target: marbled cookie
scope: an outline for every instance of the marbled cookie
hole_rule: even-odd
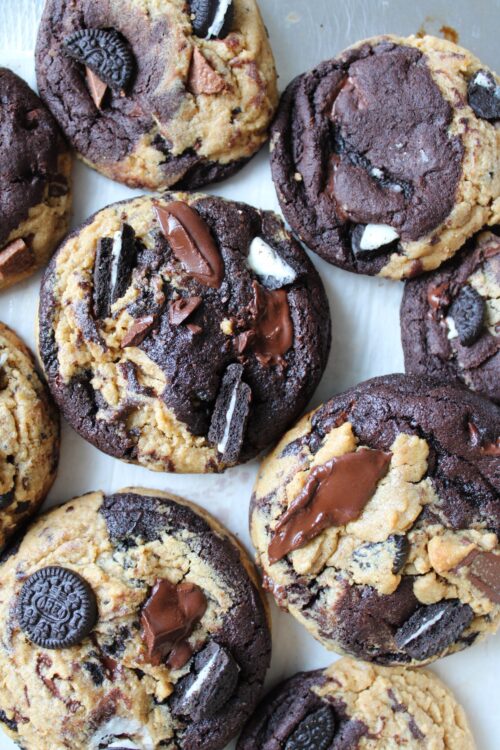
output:
[[[32,355],[17,335],[4,324],[0,323],[0,553],[6,542],[29,517],[34,514],[47,494],[55,478],[59,454],[59,420],[46,386],[37,373]]]
[[[436,272],[406,283],[401,310],[401,329],[406,371],[413,374],[435,376],[447,381],[456,380],[500,403],[500,237],[490,232],[483,232],[473,238],[455,258]]]
[[[282,209],[293,230],[313,249],[330,262],[353,272],[402,279],[434,269],[453,256],[469,237],[485,225],[498,223],[500,215],[500,132],[495,124],[500,116],[499,82],[474,55],[450,42],[428,36],[422,38],[385,36],[364,41],[294,80],[285,92],[272,132],[272,171]]]
[[[255,0],[79,0],[47,0],[35,50],[39,90],[70,141],[84,161],[111,178],[131,185],[155,189],[171,187],[190,189],[228,177],[244,165],[268,138],[268,131],[278,100],[275,66],[266,31]]]
[[[70,184],[71,156],[55,120],[40,100],[24,81],[8,69],[0,68],[0,173],[2,177],[0,187],[0,290],[13,285],[45,266],[56,246],[67,230],[71,200]]]
[[[264,603],[255,584],[255,572],[247,556],[213,518],[183,500],[156,491],[125,489],[107,497],[98,492],[73,500],[39,518],[0,568],[0,720],[2,728],[26,750],[103,750],[107,748],[138,750],[220,749],[235,736],[257,703],[270,658],[270,637]]]
[[[319,276],[298,243],[292,239],[277,216],[240,204],[200,195],[167,194],[160,199],[144,197],[110,206],[97,213],[63,243],[47,270],[42,287],[40,310],[40,351],[54,397],[69,422],[84,437],[106,453],[159,471],[213,472],[246,460],[276,440],[301,412],[317,386],[327,360],[331,334],[328,304]]]
[[[399,374],[370,380],[336,397],[302,419],[283,439],[263,464],[254,490],[250,514],[252,538],[264,576],[264,585],[275,597],[279,605],[294,615],[325,647],[381,664],[419,665],[467,647],[486,634],[494,632],[500,621],[500,551],[498,540],[500,525],[500,408],[462,387]]]
[[[238,742],[237,750],[396,750],[403,747],[419,750],[474,750],[475,744],[464,711],[448,688],[431,671],[375,666],[344,657],[325,670],[297,674],[279,685],[264,699],[246,726]]]

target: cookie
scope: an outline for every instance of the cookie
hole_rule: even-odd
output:
[[[192,189],[226,178],[240,169],[268,139],[269,126],[278,102],[275,65],[266,30],[255,0],[165,0],[160,4],[154,0],[84,0],[77,5],[67,0],[50,0],[46,3],[38,36],[36,59],[38,88],[81,159],[110,178],[130,185],[153,189],[177,188]]]
[[[0,645],[0,727],[25,750],[130,748],[179,750],[198,747],[208,750],[222,749],[240,730],[257,703],[270,659],[271,642],[265,605],[256,584],[256,574],[246,553],[215,520],[193,505],[165,493],[139,489],[125,489],[111,495],[94,492],[60,506],[37,519],[0,568],[2,639]]]
[[[463,382],[470,388],[500,403],[500,238],[491,232],[486,231],[475,236],[455,258],[437,271],[406,283],[401,310],[401,330],[406,372],[413,374],[434,376],[443,380]]]
[[[2,178],[0,189],[0,289],[6,288],[28,277],[46,264],[58,243],[67,231],[71,201],[70,177],[71,169],[71,156],[56,122],[42,102],[22,79],[6,68],[0,68],[0,171]]]
[[[495,125],[498,114],[494,103],[499,80],[472,54],[450,42],[428,36],[403,38],[385,35],[364,41],[294,80],[284,94],[272,131],[272,172],[282,210],[292,228],[306,244],[331,263],[349,271],[398,279],[408,278],[436,268],[453,256],[468,238],[484,226],[498,223],[500,215],[500,132]]]
[[[251,534],[266,587],[274,596],[279,606],[294,615],[326,648],[384,665],[419,665],[460,650],[495,630],[500,622],[500,492],[500,408],[463,387],[404,375],[392,375],[369,380],[335,397],[299,421],[263,463],[253,493],[250,516]]]
[[[330,320],[327,300],[320,278],[299,244],[290,237],[277,215],[215,197],[169,193],[160,199],[143,197],[104,208],[66,239],[48,268],[43,281],[40,308],[40,351],[52,392],[67,420],[83,437],[106,453],[157,471],[213,472],[249,459],[277,439],[304,408],[318,384],[327,360],[330,338]]]
[[[4,324],[0,323],[0,553],[5,546],[7,541],[38,508],[46,496],[56,476],[59,453],[59,419],[45,384],[37,373],[32,355],[17,335]]]
[[[237,744],[237,750],[353,750],[361,749],[382,750],[400,746],[433,750],[475,750],[475,744],[463,709],[449,689],[430,671],[376,666],[344,657],[325,670],[300,673],[281,683],[263,700],[252,718],[247,724]]]

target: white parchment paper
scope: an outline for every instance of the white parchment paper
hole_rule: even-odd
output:
[[[473,50],[488,65],[499,68],[498,25],[500,18],[500,0],[261,0],[261,6],[276,57],[281,89],[295,76],[358,40],[381,32],[407,35],[421,29],[437,34],[444,25],[457,30],[461,44]],[[313,259],[322,276],[329,297],[333,322],[333,341],[329,363],[312,405],[366,378],[404,369],[399,333],[399,306],[403,287],[398,283],[352,275],[332,267],[313,255]],[[45,506],[97,489],[112,492],[127,484],[173,491],[209,509],[250,548],[247,523],[248,503],[257,468],[257,461],[231,470],[221,476],[200,476],[155,474],[105,456],[82,440],[71,428],[63,424],[62,451],[58,477]],[[432,668],[447,682],[467,710],[479,750],[500,750],[499,678],[500,666],[500,635],[483,643],[439,662]],[[0,64],[12,68],[34,86],[33,48],[43,0],[0,0]],[[299,670],[324,667],[338,657],[319,646],[292,618],[272,606],[274,646],[272,666],[267,679],[269,686]],[[208,191],[224,196],[265,208],[280,211],[271,179],[267,149],[263,150],[240,174]],[[91,213],[110,203],[139,193],[112,182],[78,163],[74,170],[75,192],[73,226],[77,226]],[[0,294],[0,319],[14,328],[34,350],[35,346],[34,324],[40,280],[39,276]],[[14,750],[15,745],[0,732],[0,750]]]

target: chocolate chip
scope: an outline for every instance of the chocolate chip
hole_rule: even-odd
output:
[[[95,596],[88,583],[74,571],[59,566],[50,566],[38,570],[26,579],[20,592],[17,604],[17,614],[20,626],[30,640],[37,645],[49,649],[62,649],[79,643],[90,633],[97,619],[97,606]]]
[[[234,693],[238,681],[239,667],[230,653],[223,647],[212,641],[200,652],[196,656],[194,660],[194,671],[178,683],[170,704],[172,711],[175,715],[189,716],[194,722],[212,716],[224,706]]]
[[[71,57],[91,70],[106,84],[114,91],[118,93],[125,89],[129,83],[134,69],[134,58],[129,46],[122,36],[116,30],[92,29],[84,29],[67,36],[64,40],[63,45],[66,53]]]
[[[136,347],[140,345],[149,334],[155,325],[157,319],[152,315],[148,315],[141,319],[136,320],[121,342],[121,348],[125,348],[131,346]]]
[[[458,335],[460,343],[466,347],[471,346],[479,337],[483,329],[486,308],[484,299],[472,286],[466,285],[462,289],[449,308],[448,316],[453,319]]]
[[[190,92],[196,95],[202,94],[213,95],[221,92],[225,87],[225,80],[210,64],[197,47],[194,47],[193,54],[188,79],[188,88]]]
[[[88,66],[86,69],[86,79],[88,88],[92,98],[98,110],[101,108],[104,98],[108,89],[108,85],[97,76]]]
[[[367,569],[378,565],[380,558],[387,554],[392,561],[392,565],[391,569],[393,574],[397,574],[405,565],[408,555],[410,546],[406,536],[402,535],[391,535],[385,541],[366,544],[356,549],[352,556],[356,564],[362,569]]]
[[[461,564],[460,567],[465,565],[469,567],[468,577],[472,584],[496,604],[500,604],[500,555],[497,555],[492,552],[481,552],[478,550],[473,550]]]
[[[336,728],[336,722],[335,715],[332,708],[326,705],[305,718],[289,738],[285,746],[285,750],[327,750],[330,746],[335,734]]]
[[[231,28],[234,14],[233,4],[232,0],[190,0],[190,9],[192,17],[192,24],[195,35],[201,38],[223,38],[227,36]]]
[[[181,298],[171,303],[169,310],[169,320],[172,325],[180,325],[189,318],[192,313],[202,304],[202,298],[194,295],[193,297]]]
[[[420,607],[396,632],[394,637],[398,648],[414,659],[421,661],[437,655],[457,640],[473,619],[473,612],[469,604],[463,604],[457,599],[450,599],[431,605]]]
[[[1,250],[0,255],[0,278],[19,273],[27,270],[33,266],[35,262],[35,257],[31,248],[24,239],[20,238],[13,241]]]
[[[470,80],[468,86],[468,98],[469,104],[478,117],[488,120],[495,120],[500,119],[500,88],[491,72],[484,70],[478,70]]]
[[[212,416],[208,439],[211,443],[216,445],[223,461],[229,463],[234,463],[238,460],[243,442],[250,409],[252,395],[250,387],[242,381],[243,367],[238,364],[233,364],[227,368],[219,391]]]

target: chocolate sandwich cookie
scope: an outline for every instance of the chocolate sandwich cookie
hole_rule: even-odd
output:
[[[7,541],[40,506],[55,479],[59,454],[59,420],[46,386],[37,372],[33,358],[27,348],[12,330],[0,322],[0,553],[5,546]]]
[[[42,102],[23,80],[8,69],[0,68],[0,172],[2,179],[0,186],[0,290],[8,287],[29,276],[46,264],[57,244],[67,231],[71,201],[70,181],[71,165],[71,156],[56,122]]]
[[[303,241],[329,262],[353,272],[402,279],[434,269],[453,256],[469,237],[486,225],[500,222],[500,132],[495,124],[500,116],[498,79],[472,54],[449,41],[433,38],[383,36],[364,41],[294,80],[285,92],[272,131],[272,171],[280,203],[287,220]]]
[[[237,745],[237,750],[359,750],[385,750],[402,747],[430,750],[475,750],[475,745],[464,711],[448,688],[431,671],[375,666],[344,657],[325,670],[297,674],[277,686],[262,702],[244,730]]]
[[[83,437],[106,453],[157,471],[212,472],[245,461],[276,440],[305,407],[317,385],[327,361],[330,339],[330,322],[328,304],[320,278],[299,244],[288,235],[281,220],[274,214],[215,197],[169,193],[160,199],[143,197],[104,208],[66,239],[48,268],[42,286],[40,309],[40,351],[53,395],[68,421]]]
[[[419,665],[462,649],[495,630],[500,622],[500,470],[500,407],[458,385],[444,385],[432,379],[393,375],[370,380],[337,396],[299,421],[262,465],[253,494],[250,516],[252,538],[264,576],[264,585],[275,597],[278,605],[295,616],[326,648],[385,665]]]
[[[278,101],[276,71],[267,33],[255,0],[82,0],[77,5],[71,0],[47,0],[41,23],[36,50],[38,89],[81,158],[103,174],[128,185],[156,189],[172,187],[191,189],[228,177],[242,167],[264,144]]]
[[[0,644],[0,727],[24,750],[52,750],[69,746],[75,750],[162,750],[221,749],[238,733],[257,703],[270,659],[271,641],[264,601],[257,588],[255,571],[247,555],[215,520],[193,505],[164,493],[139,489],[125,489],[108,496],[95,491],[40,516],[0,567],[0,618],[2,637]]]
[[[407,282],[401,308],[401,330],[406,372],[419,375],[427,374],[449,381],[457,380],[497,402],[500,402],[500,237],[490,232],[483,232],[473,238],[454,259],[432,274]]]

